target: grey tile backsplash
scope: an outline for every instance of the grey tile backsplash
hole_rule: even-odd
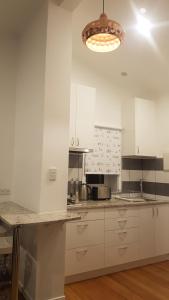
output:
[[[154,195],[160,197],[168,197],[169,199],[169,172],[167,172],[163,171],[163,160],[162,158],[152,159],[137,159],[123,158],[122,161],[122,191],[123,193],[132,192],[140,192],[140,181],[142,178],[143,182],[143,193],[147,195]]]
[[[78,168],[82,168],[83,157],[81,153],[70,153],[69,156],[69,168],[73,168],[77,169]]]
[[[169,172],[163,171],[163,158],[151,159],[140,159],[126,158],[122,158],[122,171],[121,175],[122,185],[122,193],[136,192],[140,192],[140,180],[143,180],[143,192],[149,196],[153,195],[160,197],[169,197]],[[83,158],[82,154],[70,153],[69,158],[69,182],[72,180],[70,179],[82,181],[83,172],[82,168]],[[95,178],[99,175],[90,175],[90,178],[87,179],[87,181],[94,180],[98,182],[99,179],[102,184],[104,183],[107,184],[107,182],[104,182],[104,176],[97,178]],[[112,176],[111,179],[114,183],[115,181]],[[116,190],[115,186],[112,190]]]

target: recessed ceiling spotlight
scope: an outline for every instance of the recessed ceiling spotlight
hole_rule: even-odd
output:
[[[147,12],[146,8],[142,7],[141,9],[140,7],[140,12],[141,14],[145,14]]]
[[[126,77],[128,76],[128,73],[124,71],[122,73],[121,71],[121,76]]]
[[[149,20],[142,15],[138,14],[137,17],[137,23],[136,28],[139,33],[146,37],[150,37],[151,34],[152,24],[150,21],[151,20]]]

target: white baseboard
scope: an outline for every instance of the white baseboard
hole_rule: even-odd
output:
[[[111,274],[122,271],[128,270],[134,268],[141,267],[147,265],[156,263],[164,261],[169,260],[169,256],[168,254],[162,256],[150,258],[142,260],[115,266],[97,270],[95,271],[91,271],[84,273],[68,276],[65,279],[65,284],[82,281],[90,279],[95,278],[106,275]]]

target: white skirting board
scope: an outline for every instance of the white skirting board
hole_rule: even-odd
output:
[[[145,266],[151,264],[157,263],[169,260],[169,254],[165,255],[151,258],[144,259],[142,260],[115,266],[97,270],[93,271],[90,271],[85,273],[68,276],[65,279],[65,284],[68,284],[81,281],[87,280],[114,273],[128,270],[134,268]]]

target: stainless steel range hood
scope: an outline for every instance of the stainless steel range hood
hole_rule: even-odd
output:
[[[69,150],[69,152],[74,153],[88,153],[93,152],[93,149],[82,148],[78,148],[70,147]]]
[[[122,158],[139,159],[146,159],[144,160],[149,159],[153,159],[157,158],[157,156],[153,156],[139,155],[122,155]]]

